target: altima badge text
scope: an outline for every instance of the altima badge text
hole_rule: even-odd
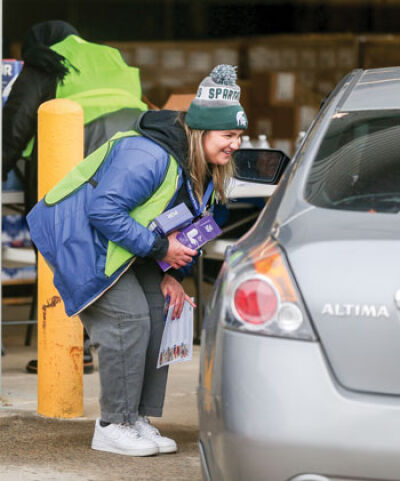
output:
[[[350,316],[371,317],[376,318],[383,317],[390,318],[387,306],[383,305],[351,304],[325,304],[322,310],[322,314],[328,314],[334,316],[339,316],[341,317]]]

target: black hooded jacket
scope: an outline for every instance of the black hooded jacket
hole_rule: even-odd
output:
[[[190,179],[187,156],[188,154],[188,143],[185,131],[182,125],[186,113],[166,110],[160,111],[149,111],[142,113],[136,122],[134,129],[143,136],[147,137],[166,149],[177,160],[183,171],[185,179]],[[178,193],[175,202],[175,206],[183,201],[194,215],[193,206],[186,187],[184,183]],[[209,183],[210,177],[205,178],[205,186]]]
[[[134,130],[165,148],[177,161],[184,171],[188,176],[187,155],[188,151],[187,138],[183,127],[181,123],[178,119],[184,120],[185,113],[170,110],[152,111],[151,110],[141,114],[135,124]]]
[[[7,178],[7,173],[15,167],[29,141],[36,136],[37,128],[37,112],[41,104],[56,97],[57,84],[62,81],[69,69],[74,68],[72,59],[66,59],[55,52],[49,47],[63,40],[70,35],[79,35],[76,29],[68,23],[61,21],[47,21],[33,26],[27,34],[22,47],[22,57],[24,61],[24,68],[16,80],[3,110],[3,143],[2,147],[3,165],[3,181]],[[132,129],[135,121],[141,111],[137,109],[122,109],[94,120],[85,125],[85,157],[112,136],[115,132]],[[32,153],[25,164],[24,187],[26,213],[30,210],[37,201],[37,145],[35,141]]]
[[[52,51],[49,47],[61,41],[71,34],[78,34],[77,30],[68,23],[60,21],[51,21],[34,25],[26,36],[22,46],[22,58],[24,62],[24,67],[14,84],[3,110],[3,144],[2,148],[3,162],[3,180],[7,177],[8,172],[16,167],[16,162],[22,157],[22,153],[30,139],[35,136],[37,128],[37,110],[42,103],[55,97],[56,93],[57,82],[64,77],[68,70],[64,63],[65,58]]]
[[[183,203],[189,208],[193,215],[196,215],[186,187],[186,180],[190,180],[190,176],[187,157],[188,153],[188,143],[185,131],[182,124],[186,113],[166,110],[161,111],[149,111],[142,113],[136,122],[134,129],[142,135],[152,140],[164,148],[176,159],[183,171],[184,181],[175,198],[173,206]],[[159,259],[163,258],[166,254],[168,249],[168,243],[167,239],[157,239],[149,256]],[[177,279],[182,281],[183,275],[181,271],[171,269],[167,272]],[[209,183],[210,177],[205,178],[205,186]]]

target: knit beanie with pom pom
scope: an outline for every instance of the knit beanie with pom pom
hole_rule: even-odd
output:
[[[246,129],[248,125],[248,121],[245,113],[240,103],[240,88],[236,83],[237,78],[236,67],[229,65],[222,64],[215,67],[210,74],[200,83],[196,97],[191,103],[185,120],[188,126],[193,129],[206,130],[217,130]]]

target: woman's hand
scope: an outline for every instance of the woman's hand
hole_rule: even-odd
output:
[[[184,302],[187,300],[193,307],[197,307],[196,306],[191,299],[185,292],[182,286],[176,279],[169,275],[165,274],[161,283],[161,290],[163,295],[166,300],[168,295],[170,299],[170,306],[174,305],[174,309],[172,315],[172,319],[179,318],[182,312]]]
[[[162,260],[170,264],[173,268],[178,269],[182,267],[191,262],[193,257],[197,255],[197,251],[185,246],[176,239],[178,232],[174,232],[168,236],[169,243],[169,247],[166,256]]]

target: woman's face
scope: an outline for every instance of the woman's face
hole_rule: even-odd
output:
[[[203,146],[207,162],[217,165],[226,165],[230,160],[233,153],[240,148],[241,140],[241,135],[244,130],[211,130],[206,132],[203,138]]]

